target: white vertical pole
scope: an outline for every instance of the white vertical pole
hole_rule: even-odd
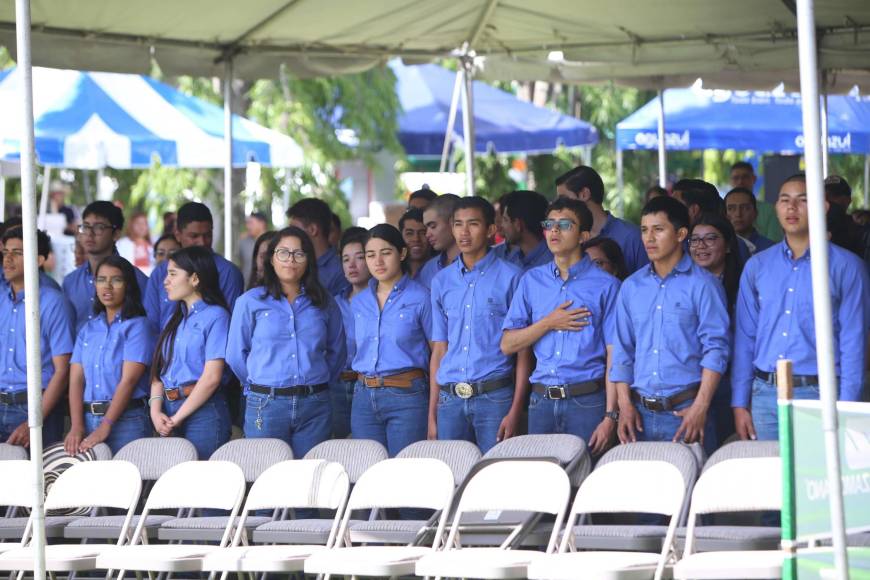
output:
[[[797,0],[797,21],[803,127],[805,138],[805,156],[808,212],[809,216],[811,268],[817,358],[827,470],[836,579],[847,580],[848,574],[843,498],[838,440],[837,394],[829,278],[828,242],[826,227],[820,124],[817,51],[813,0]]]
[[[39,289],[37,256],[35,166],[32,70],[30,47],[31,17],[29,0],[16,0],[17,65],[20,76],[21,100],[19,113],[23,121],[23,132],[20,136],[21,191],[24,261],[26,364],[28,403],[28,423],[30,434],[30,452],[33,474],[32,541],[34,560],[33,580],[45,580],[45,532],[42,417],[42,393]]]
[[[463,82],[463,74],[461,70],[457,72],[452,95],[447,124],[439,171],[442,173],[447,169],[448,156],[453,138],[456,115]]]
[[[5,200],[5,177],[0,173],[0,222],[5,221]],[[866,178],[864,183],[866,184]],[[866,191],[866,185],[865,189]]]
[[[822,89],[823,95],[821,101],[822,108],[821,115],[821,144],[822,162],[823,178],[827,178],[829,174],[829,155],[828,138],[829,134],[828,121],[828,95],[827,90],[826,75],[822,74]]]
[[[659,88],[658,93],[658,159],[659,185],[664,188],[667,187],[666,151],[665,130],[665,106],[664,99],[665,91]]]
[[[463,127],[465,146],[466,188],[466,196],[475,196],[474,178],[475,140],[473,102],[473,80],[472,61],[465,57],[462,62],[463,71],[463,85],[464,89],[463,94],[464,98],[463,107]]]
[[[863,180],[864,188],[864,209],[870,209],[870,155],[865,155],[864,166]]]
[[[47,213],[50,190],[51,172],[51,167],[46,165],[44,168],[42,189],[41,194],[37,224],[39,228],[45,228],[45,217]]]
[[[624,183],[623,170],[624,172],[623,163],[623,150],[617,147],[616,154],[616,168],[617,190],[617,214],[619,218],[624,218]]]
[[[224,171],[224,257],[228,260],[232,260],[233,233],[232,220],[232,193],[233,148],[232,111],[232,89],[233,75],[232,60],[228,57],[225,63],[225,73],[223,81],[224,89],[224,126],[225,148],[226,157]]]

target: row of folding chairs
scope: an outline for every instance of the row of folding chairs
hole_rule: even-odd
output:
[[[509,459],[485,462],[460,489],[454,503],[456,483],[453,471],[441,460],[429,458],[398,458],[379,461],[361,474],[351,492],[349,474],[339,463],[320,460],[286,460],[268,467],[253,483],[242,508],[247,483],[241,467],[229,461],[184,462],[169,469],[154,483],[137,524],[132,524],[142,489],[142,476],[134,464],[122,460],[76,464],[61,475],[52,487],[44,503],[47,510],[77,507],[106,507],[124,510],[123,522],[114,547],[103,544],[56,544],[46,547],[46,568],[52,572],[108,569],[123,577],[124,571],[187,572],[296,572],[358,576],[405,576],[491,578],[661,578],[666,569],[677,578],[780,577],[782,552],[695,552],[693,546],[697,517],[720,511],[776,510],[781,504],[780,465],[777,456],[725,460],[705,471],[693,488],[685,550],[679,559],[675,547],[676,530],[685,501],[684,475],[670,462],[654,460],[613,460],[597,468],[582,482],[568,511],[572,491],[569,477],[557,460]],[[658,514],[669,519],[663,549],[658,552],[575,551],[575,524],[583,515],[624,511]],[[358,511],[400,508],[430,509],[439,514],[432,542],[425,545],[359,545],[350,534],[351,514]],[[330,532],[324,544],[245,545],[245,520],[259,510],[291,509],[334,509]],[[553,518],[545,551],[514,548],[513,533],[497,547],[466,546],[460,533],[464,515],[505,511],[541,513]],[[153,510],[180,509],[226,509],[229,513],[218,544],[149,544],[144,525]],[[0,570],[32,570],[35,564],[32,546],[7,547],[0,556]],[[16,480],[27,481],[30,473],[28,461],[5,461],[4,472]]]

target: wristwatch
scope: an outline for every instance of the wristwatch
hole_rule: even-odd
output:
[[[605,417],[609,418],[614,421],[618,421],[619,417],[619,412],[618,410],[614,410],[612,411],[606,411],[604,415],[605,415]]]

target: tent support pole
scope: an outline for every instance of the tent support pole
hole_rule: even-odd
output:
[[[20,75],[20,114],[23,121],[23,131],[21,135],[21,189],[24,263],[25,313],[26,365],[28,402],[28,420],[33,477],[32,536],[31,543],[34,549],[33,580],[45,580],[46,571],[43,454],[42,428],[43,424],[40,332],[36,222],[37,217],[34,164],[35,150],[31,51],[31,23],[30,0],[16,0],[16,30],[18,71]]]
[[[5,177],[2,175],[0,175],[0,222],[5,222],[6,196],[6,187]],[[866,183],[866,177],[865,179],[865,185]],[[865,189],[866,191],[866,184]]]
[[[624,178],[623,173],[624,169],[623,164],[623,150],[617,147],[616,152],[616,166],[617,202],[617,213],[619,218],[624,218]]]
[[[462,60],[464,96],[463,109],[463,127],[465,147],[466,189],[466,195],[471,196],[475,195],[474,183],[475,178],[474,173],[475,149],[474,121],[473,102],[473,59],[468,56],[464,56]]]
[[[444,141],[439,169],[442,174],[447,168],[448,157],[451,143],[453,139],[454,129],[459,100],[462,88],[463,78],[463,74],[461,70],[457,72],[452,95]]]
[[[233,71],[232,58],[226,57],[223,84],[224,110],[224,139],[225,143],[224,190],[224,257],[232,262],[233,231],[232,220],[232,193],[233,148],[232,107],[232,93]]]
[[[864,171],[863,175],[864,191],[864,209],[870,209],[870,155],[865,155],[864,162]]]
[[[43,181],[39,209],[37,224],[39,228],[45,228],[45,221],[48,210],[48,203],[50,190],[51,172],[51,167],[46,164],[43,171]]]
[[[822,105],[821,118],[821,143],[823,179],[829,175],[829,156],[828,137],[829,133],[828,120],[828,103],[827,74],[823,70],[821,76],[822,84],[821,88],[822,92],[821,105]]]
[[[667,172],[666,167],[667,163],[666,154],[665,127],[665,114],[664,93],[664,89],[658,89],[658,161],[659,185],[664,188],[667,186]]]
[[[834,360],[833,334],[829,280],[828,243],[826,228],[822,159],[823,154],[820,125],[817,49],[813,0],[797,0],[798,41],[803,127],[805,138],[805,149],[807,200],[809,217],[811,268],[817,358],[824,439],[829,490],[830,511],[836,578],[846,580],[848,575],[842,482],[838,442],[837,387]]]

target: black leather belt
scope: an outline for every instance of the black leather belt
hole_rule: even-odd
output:
[[[27,390],[15,392],[14,393],[4,392],[0,392],[0,404],[10,406],[8,405],[12,405],[26,403],[28,398],[27,395]]]
[[[792,375],[792,380],[793,386],[814,386],[819,385],[819,379],[817,375]],[[754,375],[755,377],[765,382],[775,385],[777,384],[777,377],[775,372],[765,372],[755,368]]]
[[[604,378],[590,381],[560,385],[547,385],[540,383],[533,383],[532,388],[533,392],[544,396],[545,398],[553,400],[560,400],[593,393],[601,389],[604,385]]]
[[[84,402],[84,412],[97,416],[104,416],[107,412],[112,402],[110,401],[102,401]],[[145,408],[147,399],[143,398],[131,399],[124,411],[126,411]]]
[[[509,386],[513,385],[513,377],[502,377],[504,378],[490,380],[486,381],[450,383],[446,385],[439,385],[440,389],[461,398],[465,399]]]
[[[669,397],[663,397],[645,396],[640,394],[635,390],[631,390],[632,399],[646,409],[655,412],[672,412],[676,406],[684,402],[695,398],[698,394],[700,383],[696,383],[677,393]]]
[[[279,397],[308,396],[328,389],[328,383],[322,383],[315,385],[302,385],[282,387],[272,387],[252,384],[249,388],[251,392]]]

